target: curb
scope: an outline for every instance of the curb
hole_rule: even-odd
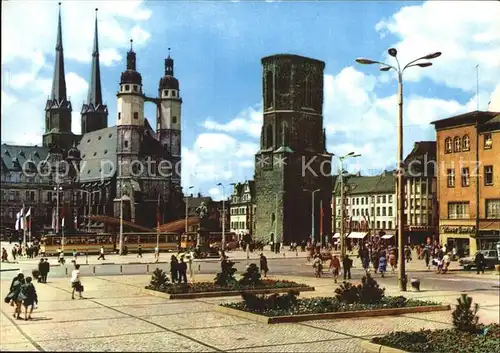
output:
[[[10,269],[0,269],[0,272],[5,272],[14,271],[18,271],[21,269],[19,268],[14,268]]]
[[[178,299],[194,299],[205,298],[220,297],[239,296],[243,293],[257,294],[280,293],[291,291],[305,292],[306,291],[315,291],[315,287],[296,287],[294,288],[280,288],[258,289],[251,290],[233,291],[206,292],[192,293],[185,293],[171,294],[160,292],[150,289],[144,289],[147,291],[151,291],[161,293],[165,295],[169,299],[175,300]]]
[[[269,324],[288,323],[295,323],[305,321],[344,318],[373,317],[380,316],[387,316],[400,315],[410,313],[417,313],[450,310],[450,305],[437,305],[435,306],[426,306],[401,308],[381,309],[356,311],[336,312],[313,314],[307,314],[269,317],[262,315],[217,305],[216,310],[223,313],[256,321]]]
[[[373,343],[369,341],[362,341],[361,343],[361,347],[365,353],[406,353],[408,352],[402,350],[378,344]]]

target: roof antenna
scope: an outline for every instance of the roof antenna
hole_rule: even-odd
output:
[[[133,49],[133,39],[130,39],[130,50],[132,53]]]
[[[476,67],[476,101],[477,109],[475,110],[479,111],[479,64],[477,64]]]

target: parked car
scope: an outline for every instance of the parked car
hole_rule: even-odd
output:
[[[480,252],[484,255],[487,270],[488,269],[493,269],[496,265],[500,263],[499,259],[498,250],[479,250],[475,255],[459,259],[459,265],[465,269],[465,270],[469,270],[476,267],[474,260],[476,255]]]

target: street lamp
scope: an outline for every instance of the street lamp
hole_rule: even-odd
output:
[[[398,97],[399,95],[398,105],[398,160],[397,158],[398,172],[397,188],[398,200],[397,218],[398,228],[398,263],[399,261],[398,276],[399,286],[401,291],[406,291],[407,287],[407,280],[405,270],[404,254],[405,238],[403,234],[404,230],[404,191],[403,152],[403,73],[405,69],[416,66],[424,68],[432,65],[432,62],[418,62],[421,60],[430,60],[441,56],[442,52],[434,52],[409,62],[402,70],[397,56],[397,50],[394,48],[390,48],[387,53],[392,57],[396,59],[397,67],[381,62],[363,58],[355,59],[358,64],[382,64],[381,71],[388,71],[392,69],[397,72],[398,78]]]
[[[221,186],[222,190],[222,203],[223,209],[222,214],[223,212],[222,231],[222,238],[221,247],[223,252],[225,249],[225,191],[224,186],[222,183],[218,183],[217,186]]]
[[[121,178],[120,180],[120,220],[119,239],[119,255],[123,255],[123,191],[125,188],[123,184],[123,180]]]
[[[355,152],[351,152],[343,156],[339,156],[340,168],[340,174],[341,200],[341,224],[340,235],[341,255],[344,257],[346,253],[345,240],[344,217],[344,206],[345,202],[344,197],[344,190],[343,179],[344,169],[343,162],[345,159],[352,158],[360,157],[362,154],[355,154]]]
[[[56,235],[58,235],[59,229],[59,194],[63,189],[61,185],[60,187],[60,182],[61,181],[57,180],[56,185],[53,189],[56,193]],[[61,245],[61,251],[65,252],[64,251],[64,231],[62,232]],[[24,241],[26,240],[25,238]]]
[[[189,190],[194,188],[194,186],[189,186],[187,189],[187,193],[185,197],[185,234],[187,234],[188,230],[188,198]],[[197,245],[199,245],[198,243]]]
[[[303,191],[308,192],[310,192],[312,197],[312,202],[311,206],[312,206],[311,216],[312,228],[311,236],[311,240],[314,244],[315,236],[315,228],[314,205],[314,199],[315,201],[314,194],[317,192],[321,190],[322,189],[317,189],[313,191],[308,189],[303,189]]]

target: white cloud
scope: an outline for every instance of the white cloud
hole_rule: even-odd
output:
[[[378,23],[374,29],[385,35],[389,33],[397,37],[399,41],[392,45],[398,49],[398,57],[403,64],[432,52],[439,51],[443,53],[441,57],[433,60],[433,66],[427,69],[411,68],[405,72],[405,79],[411,81],[417,81],[424,77],[441,84],[468,92],[476,91],[476,65],[479,64],[480,86],[489,92],[500,80],[500,20],[500,7],[497,1],[471,2],[462,1],[452,2],[428,1],[420,5],[406,6],[389,18]],[[394,60],[386,55],[384,61],[388,62]]]
[[[206,129],[211,130],[233,133],[244,133],[256,138],[260,138],[262,122],[262,104],[258,104],[242,110],[233,120],[226,123],[219,123],[209,118],[204,121],[203,125]]]

